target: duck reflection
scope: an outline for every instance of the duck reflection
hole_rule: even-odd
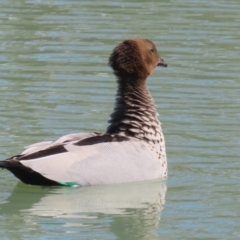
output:
[[[107,234],[115,235],[119,239],[158,239],[154,231],[159,228],[160,216],[161,211],[165,202],[166,186],[164,182],[158,181],[153,181],[149,182],[142,182],[127,184],[96,186],[77,188],[38,188],[24,185],[21,183],[17,184],[11,196],[4,203],[0,205],[0,211],[1,215],[16,214],[20,213],[24,224],[33,224],[39,227],[39,231],[42,232],[45,225],[38,223],[43,222],[43,217],[48,223],[48,229],[52,223],[56,231],[56,225],[61,229],[65,228],[66,231],[78,233],[79,237],[83,231],[93,233],[101,228]]]

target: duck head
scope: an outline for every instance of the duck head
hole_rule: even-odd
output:
[[[127,78],[143,80],[145,79],[154,71],[155,67],[159,66],[168,67],[164,60],[160,57],[154,44],[150,40],[144,39],[130,39],[122,42],[115,48],[110,56],[109,60],[109,64],[113,69],[115,74],[119,79],[123,79]]]

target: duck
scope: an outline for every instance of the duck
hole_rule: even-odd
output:
[[[157,66],[167,67],[167,63],[160,56],[153,42],[147,39],[135,38],[123,41],[114,48],[109,58],[109,65],[112,69],[117,82],[117,90],[114,110],[110,116],[109,125],[104,133],[97,132],[87,133],[76,133],[65,135],[54,141],[46,141],[37,143],[27,146],[23,152],[0,162],[0,168],[9,170],[16,177],[26,184],[45,186],[84,186],[114,184],[143,181],[167,178],[168,173],[165,143],[164,137],[154,101],[147,87],[147,79],[153,72]]]

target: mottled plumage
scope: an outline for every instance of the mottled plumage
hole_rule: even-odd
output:
[[[167,164],[164,138],[156,110],[154,102],[146,86],[146,79],[153,71],[156,66],[167,66],[167,64],[160,58],[155,46],[151,41],[144,39],[132,39],[124,41],[114,49],[109,59],[109,64],[112,68],[117,78],[118,86],[114,110],[110,117],[109,125],[105,133],[80,133],[67,135],[62,137],[55,141],[42,142],[30,145],[19,155],[10,158],[0,162],[0,167],[7,169],[22,181],[28,184],[41,185],[79,185],[83,186],[88,185],[109,184],[138,181],[148,180],[167,177]]]

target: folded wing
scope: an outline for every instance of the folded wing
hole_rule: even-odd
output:
[[[148,180],[161,177],[161,170],[159,161],[157,161],[151,151],[143,144],[139,141],[133,141],[114,142],[105,142],[89,145],[78,146],[76,145],[70,145],[64,146],[67,151],[65,152],[31,160],[21,160],[20,163],[25,166],[37,172],[46,178],[59,183],[67,185],[72,184],[76,184],[84,186],[88,185],[111,184],[127,182],[140,181]]]

